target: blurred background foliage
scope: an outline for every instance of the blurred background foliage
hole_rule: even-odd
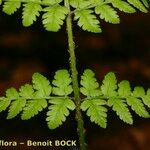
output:
[[[150,13],[146,14],[140,13],[129,15],[123,13],[119,13],[121,17],[121,23],[117,25],[108,24],[101,20],[101,26],[104,31],[100,34],[93,34],[80,30],[74,22],[74,39],[76,43],[77,67],[80,75],[84,69],[89,68],[93,70],[96,74],[97,79],[101,81],[106,73],[110,71],[115,72],[119,80],[128,79],[133,86],[142,85],[146,88],[150,87]],[[1,13],[0,16],[0,94],[3,95],[6,89],[13,86],[18,89],[23,83],[30,83],[33,72],[39,72],[46,76],[51,80],[53,79],[54,71],[65,68],[69,69],[69,57],[67,47],[67,37],[65,29],[65,24],[59,33],[54,33],[45,31],[41,24],[40,18],[37,23],[27,29],[22,26],[20,13],[10,16]],[[135,119],[134,126],[127,125],[120,121],[113,112],[109,111],[108,118],[108,127],[104,130],[89,122],[88,118],[85,117],[85,125],[89,148],[89,150],[149,150],[150,144],[150,119],[142,119],[135,115],[134,116]],[[29,121],[22,121],[18,118],[9,121],[5,119],[6,113],[4,112],[0,114],[0,139],[5,139],[16,140],[20,142],[27,139],[40,140],[45,140],[49,139],[53,140],[60,139],[77,139],[76,130],[76,124],[73,118],[74,112],[69,116],[66,123],[58,129],[51,131],[48,128],[45,121],[45,111]],[[18,149],[26,149],[24,150],[33,149],[38,150],[39,148],[27,147],[23,147],[19,146]],[[61,147],[59,148],[55,147],[52,149],[64,149]],[[40,149],[50,149],[48,148],[40,148]],[[63,148],[68,150],[70,148]]]

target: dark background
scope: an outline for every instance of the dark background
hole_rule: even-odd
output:
[[[89,68],[93,70],[96,74],[97,79],[101,81],[107,72],[112,71],[116,73],[119,81],[125,79],[129,80],[133,86],[141,85],[146,88],[150,87],[150,13],[147,14],[139,13],[130,15],[129,14],[119,13],[122,22],[118,25],[108,24],[101,20],[101,26],[104,31],[100,34],[94,34],[82,31],[74,23],[74,39],[76,43],[77,67],[81,75],[84,69]],[[45,31],[41,24],[40,18],[33,26],[26,28],[22,27],[20,11],[14,15],[8,16],[3,13],[0,13],[0,95],[4,95],[6,89],[13,86],[18,89],[22,84],[31,82],[31,77],[34,72],[40,72],[48,78],[52,80],[56,70],[66,68],[64,69],[69,69],[69,58],[67,44],[67,37],[64,25],[58,33],[54,33]],[[85,121],[85,125],[89,150],[150,150],[150,119],[142,119],[133,113],[134,119],[134,125],[130,126],[125,124],[119,120],[115,113],[110,110],[108,116],[108,125],[107,129],[100,129],[97,125],[90,123],[88,118],[84,117]],[[53,131],[48,129],[45,119],[46,115],[46,110],[28,121],[21,121],[19,116],[12,120],[6,120],[7,111],[0,114],[0,139],[23,141],[25,142],[27,139],[38,140],[48,140],[46,139],[55,140],[68,139],[77,140],[76,129],[76,123],[74,119],[74,113],[71,113],[66,122],[59,128]],[[39,150],[45,148],[30,148],[25,146],[23,147],[18,147],[17,150],[24,149],[26,150],[31,149]],[[62,147],[58,148],[54,147],[53,149],[63,149]],[[17,149],[8,147],[8,149]]]

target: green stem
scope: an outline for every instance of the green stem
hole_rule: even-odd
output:
[[[76,116],[77,124],[77,128],[80,144],[80,150],[86,150],[85,137],[85,133],[83,123],[84,125],[83,121],[80,107],[81,103],[79,90],[78,81],[78,73],[76,68],[76,64],[75,49],[73,38],[72,23],[72,19],[70,8],[69,0],[65,0],[65,6],[68,8],[69,12],[69,13],[66,20],[66,25],[68,37],[68,42],[70,58],[70,65],[72,77],[73,88],[74,94],[74,99],[76,107]]]

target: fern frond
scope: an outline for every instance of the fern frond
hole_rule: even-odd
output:
[[[12,102],[10,107],[9,110],[8,114],[7,119],[11,119],[17,116],[22,110],[26,103],[26,100],[24,99],[18,99]]]
[[[96,17],[93,13],[93,11],[89,9],[85,10],[82,10],[75,12],[75,15],[74,20],[78,20],[78,25],[80,28],[81,26],[83,30],[86,30],[90,32],[99,33],[101,32],[101,28],[100,27],[99,22]]]
[[[109,97],[113,97],[117,95],[117,92],[115,91],[117,88],[117,82],[115,74],[112,72],[110,72],[106,75],[105,75],[102,86],[101,85],[101,90],[104,95],[104,96]]]
[[[17,10],[18,9],[21,7],[21,3],[20,0],[14,0],[16,1],[12,0],[7,0],[9,1],[4,2],[3,8],[3,12],[4,12],[9,15],[14,14]]]
[[[61,96],[66,96],[72,93],[73,89],[72,90],[72,85],[70,85],[72,81],[70,75],[67,70],[60,70],[56,72],[54,78],[53,82],[52,83],[54,86],[52,90],[53,90],[53,94]]]
[[[100,5],[95,7],[95,12],[96,14],[100,14],[100,18],[105,20],[107,22],[115,24],[121,23],[120,22],[119,16],[118,16],[116,11],[114,10],[115,9],[108,5]]]
[[[91,100],[84,100],[81,105],[81,109],[84,111],[88,110],[87,111],[87,116],[89,116],[92,123],[93,122],[94,122],[100,126],[100,127],[105,128],[106,128],[107,124],[107,119],[106,121],[107,115],[107,110],[103,105],[107,104],[106,103],[104,100],[98,99],[95,99]]]
[[[121,11],[125,12],[126,13],[135,13],[136,11],[131,5],[126,2],[122,0],[113,0],[112,3],[113,7],[117,8]]]
[[[39,13],[42,9],[42,8],[40,4],[31,2],[29,2],[23,5],[24,8],[23,9],[23,16],[22,17],[23,21],[22,19],[23,25],[23,26],[27,27],[33,24],[34,21],[36,21],[36,17],[37,17],[41,14]]]
[[[68,12],[68,9],[66,7],[59,5],[53,5],[55,6],[50,6],[45,8],[44,10],[45,12],[42,17],[43,19],[43,24],[46,30],[56,32],[61,28],[61,25],[63,25],[64,20]]]
[[[30,119],[30,118],[35,116],[36,115],[45,108],[47,107],[47,103],[46,99],[35,99],[33,100],[28,100],[25,107],[23,108],[23,112],[21,116],[22,121],[23,120],[27,120]]]
[[[41,98],[49,96],[51,93],[52,88],[49,81],[46,79],[47,78],[38,73],[34,73],[32,77],[33,87],[36,91],[36,95],[38,98],[38,100],[40,96]]]
[[[50,129],[54,129],[61,125],[66,119],[66,118],[69,114],[69,110],[67,109],[73,110],[75,109],[75,105],[72,100],[71,100],[67,98],[65,99],[53,99],[48,102],[54,105],[49,106],[49,110],[47,114],[48,117],[47,117],[46,121],[48,122],[48,126]]]
[[[80,83],[82,86],[80,89],[80,91],[82,94],[87,96],[88,97],[94,97],[102,95],[101,90],[100,92],[99,84],[96,79],[95,76],[94,72],[89,69],[86,69],[81,77],[81,79]]]
[[[126,0],[135,7],[139,9],[141,11],[145,13],[147,13],[147,10],[146,9],[140,0]]]
[[[91,117],[92,122],[96,120],[98,122],[97,120],[99,109],[98,105],[94,102],[101,102],[97,100],[99,99],[103,101],[107,101],[107,105],[113,109],[119,117],[120,119],[129,124],[133,124],[133,121],[132,116],[129,109],[131,106],[131,109],[137,113],[140,117],[149,118],[150,116],[145,107],[144,104],[150,107],[150,89],[148,89],[147,94],[145,91],[143,87],[135,87],[133,91],[131,89],[130,84],[128,81],[124,80],[117,84],[116,76],[113,72],[109,72],[109,73],[105,75],[104,79],[102,82],[101,89],[101,93],[98,95],[92,93],[97,93],[92,91],[96,90],[100,86],[99,85],[94,77],[94,73],[91,70],[87,69],[89,70],[85,70],[84,74],[81,77],[80,85],[81,84],[80,92],[86,96],[83,101],[81,105],[81,108],[83,111],[88,110],[87,115]],[[96,116],[96,118],[93,117]],[[129,108],[127,107],[130,106]]]
[[[125,104],[125,100],[117,98],[111,98],[108,100],[108,104],[111,108],[112,107],[113,110],[117,112],[116,113],[119,117],[120,119],[129,124],[133,124],[133,120],[130,112],[128,108],[126,102]]]

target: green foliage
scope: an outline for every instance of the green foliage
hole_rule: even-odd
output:
[[[43,4],[46,5],[52,5],[57,4],[63,1],[64,0],[42,0]]]
[[[75,105],[72,100],[68,99],[69,98],[66,98],[62,99],[53,99],[48,102],[54,105],[49,106],[49,110],[47,114],[48,117],[47,117],[46,121],[48,122],[48,126],[50,129],[54,129],[61,125],[66,119],[66,118],[69,114],[69,110],[67,109],[73,110],[75,109]]]
[[[26,105],[23,109],[23,114],[22,112],[21,118],[22,120],[26,120],[30,119],[30,118],[35,116],[36,115],[45,108],[47,107],[47,103],[46,99],[36,99],[32,100],[28,100],[27,104]]]
[[[120,19],[115,8],[126,13],[135,13],[137,8],[138,9],[146,14],[149,4],[149,0],[70,0],[69,4],[72,8],[68,8],[66,0],[63,6],[62,0],[25,0],[27,1],[14,0],[0,1],[0,4],[2,4],[3,12],[10,15],[13,14],[23,5],[22,22],[24,26],[30,26],[35,22],[42,12],[43,25],[46,30],[56,32],[60,29],[64,22],[65,18],[69,15],[74,15],[74,20],[77,20],[78,26],[87,31],[97,33],[101,33],[100,23],[99,19],[103,19],[107,22],[115,24],[119,23]],[[32,85],[26,84],[19,89],[19,93],[15,88],[11,88],[6,91],[6,96],[0,98],[0,111],[6,110],[9,107],[7,119],[13,118],[22,112],[21,118],[24,120],[29,119],[37,114],[48,106],[47,100],[49,100],[49,104],[53,104],[49,108],[47,115],[48,126],[52,129],[57,127],[63,123],[69,114],[68,109],[73,110],[75,107],[73,101],[68,97],[73,91],[71,83],[72,82],[69,74],[67,70],[57,71],[52,82],[53,88],[45,77],[38,73],[35,73],[32,78]],[[130,108],[141,117],[149,118],[149,114],[146,109],[145,105],[150,108],[150,90],[146,91],[141,87],[135,87],[133,92],[128,81],[123,81],[118,84],[114,73],[110,72],[105,76],[101,86],[100,86],[91,70],[86,69],[81,77],[81,83],[80,91],[85,97],[81,105],[82,110],[86,111],[92,122],[98,123],[101,127],[106,127],[106,115],[107,110],[104,105],[111,107],[116,113],[120,119],[127,123],[131,124],[133,123],[132,116],[128,108]]]
[[[102,93],[105,95],[103,96],[109,97],[113,97],[117,95],[117,92],[115,91],[117,88],[117,82],[115,74],[112,72],[108,73],[104,78],[103,83],[101,87]]]
[[[22,87],[18,90],[20,91],[19,94],[20,96],[25,98],[26,99],[32,99],[34,95],[34,90],[32,86],[33,85],[25,84],[24,86],[20,86]]]
[[[11,88],[6,91],[6,97],[0,97],[0,112],[5,110],[9,107],[8,112],[7,119],[11,119],[15,117],[21,112],[21,119],[24,120],[30,119],[46,108],[49,108],[46,120],[50,129],[54,129],[61,125],[65,122],[66,118],[69,114],[69,110],[74,110],[76,106],[73,101],[74,97],[69,96],[73,91],[72,84],[72,80],[68,71],[64,69],[56,71],[54,78],[52,82],[52,86],[47,78],[42,75],[38,73],[34,73],[32,77],[32,84],[26,84],[20,87],[19,92],[15,88]],[[129,124],[133,124],[132,114],[129,112],[132,110],[141,117],[148,118],[150,117],[145,105],[150,108],[150,89],[145,92],[144,88],[139,86],[136,87],[132,90],[128,81],[124,80],[118,83],[115,75],[112,71],[106,74],[102,82],[101,87],[98,82],[93,71],[89,69],[86,69],[81,77],[80,84],[80,91],[82,95],[83,93],[82,99],[81,108],[90,118],[91,122],[94,122],[103,128],[106,128],[107,124],[107,107],[112,108],[120,119]]]
[[[132,97],[129,97],[125,100],[127,100],[127,103],[130,107],[131,105],[132,110],[136,112],[139,116],[146,118],[149,118],[150,117],[148,112],[146,110],[144,106],[144,105],[140,99],[136,98],[131,96]]]
[[[147,94],[141,97],[143,101],[143,103],[149,107],[150,109],[150,89],[148,89]]]
[[[60,70],[56,72],[54,78],[54,79],[52,83],[54,85],[53,90],[53,94],[61,96],[66,96],[72,93],[73,89],[72,90],[72,85],[70,85],[72,81],[70,77],[70,75],[68,71],[66,70]]]
[[[106,127],[106,122],[105,120],[105,124],[100,122],[101,114],[106,113],[106,109],[104,105],[107,105],[108,107],[112,107],[112,110],[116,112],[120,119],[129,124],[133,124],[133,121],[132,116],[129,109],[130,108],[137,114],[141,117],[148,118],[150,117],[149,113],[148,112],[145,107],[146,104],[149,108],[150,106],[150,91],[149,89],[146,93],[143,87],[135,87],[133,91],[132,90],[128,81],[125,80],[120,82],[118,85],[115,74],[113,72],[109,72],[109,73],[105,75],[104,79],[102,82],[101,89],[99,89],[99,85],[97,81],[94,77],[94,73],[90,70],[88,68],[83,74],[81,78],[81,83],[82,87],[80,88],[80,92],[85,96],[84,100],[81,105],[81,109],[84,111],[88,110],[87,111],[87,115],[90,116],[90,120],[98,124],[102,127]],[[105,117],[102,119],[106,120],[106,115],[102,116]],[[102,105],[104,106],[101,106],[101,102],[103,102]],[[103,113],[100,111],[104,111]]]
[[[102,105],[106,105],[106,102],[104,100],[98,99],[86,99],[81,105],[81,109],[84,111],[88,110],[87,111],[87,116],[89,116],[92,123],[93,122],[94,122],[103,128],[106,128],[107,122],[106,118],[107,116],[107,109]]]
[[[113,7],[117,8],[121,11],[125,12],[126,13],[135,13],[136,11],[131,5],[126,2],[122,0],[113,0],[112,3]]]
[[[33,86],[36,91],[36,92],[35,96],[42,97],[40,98],[45,97],[46,97],[50,95],[51,94],[51,90],[52,88],[49,81],[43,76],[42,75],[38,73],[34,73],[32,78]]]
[[[119,16],[118,16],[116,11],[114,10],[115,9],[108,5],[98,5],[100,6],[96,6],[95,9],[96,14],[100,14],[100,18],[105,20],[107,22],[115,24],[121,23],[120,22]]]
[[[58,31],[63,23],[63,21],[65,18],[68,12],[67,8],[63,6],[59,5],[53,5],[55,6],[50,6],[45,8],[45,9],[42,10],[46,12],[46,14],[45,12],[43,16],[42,19],[43,17],[43,21],[44,27],[47,29],[45,30],[56,32]]]
[[[7,109],[8,105],[9,106],[11,102],[12,101],[4,97],[1,97],[0,100],[0,112],[1,112]]]
[[[101,32],[101,30],[99,26],[99,21],[97,20],[95,15],[91,13],[93,13],[93,11],[89,9],[85,10],[87,9],[83,10],[82,10],[75,12],[75,16],[74,20],[78,20],[78,24],[81,28],[82,27],[83,30],[86,30],[90,32],[94,32],[97,33]]]
[[[23,11],[23,17],[22,15],[23,20],[24,21],[22,21],[24,26],[27,27],[33,24],[34,21],[36,21],[36,16],[39,17],[40,13],[39,13],[42,9],[41,5],[37,3],[30,2],[23,5],[24,6]]]
[[[11,88],[6,91],[6,96],[4,97],[0,97],[0,112],[5,110],[9,108],[8,112],[7,119],[11,119],[15,117],[20,113],[21,113],[21,119],[23,120],[27,120],[33,117],[43,110],[44,109],[48,107],[48,101],[47,103],[48,100],[50,105],[49,108],[47,120],[48,122],[48,126],[53,129],[57,127],[63,123],[66,119],[66,116],[70,115],[68,109],[73,110],[74,110],[75,106],[74,102],[67,96],[72,93],[71,79],[69,74],[67,70],[60,70],[55,73],[55,74],[53,82],[54,87],[51,86],[49,80],[45,77],[42,75],[38,73],[34,73],[32,77],[32,85],[28,84],[26,84],[20,87],[19,92],[14,88]],[[51,95],[53,90],[54,95],[56,96]]]
[[[23,7],[22,20],[23,26],[27,27],[33,24],[33,22],[35,22],[40,15],[40,12],[45,12],[42,17],[43,19],[43,24],[46,30],[56,32],[60,29],[62,24],[63,24],[65,18],[68,13],[68,9],[65,7],[58,4],[63,0],[50,0],[52,1],[47,0],[43,0],[42,2],[39,0],[29,0],[21,2],[20,0],[8,0],[6,1],[4,0],[3,8],[3,12],[4,12],[9,15],[13,14],[20,8],[22,3],[23,3]]]
[[[131,95],[131,90],[130,83],[128,81],[124,80],[125,81],[121,81],[118,85],[119,89],[118,88],[118,93],[121,98],[123,98]]]
[[[90,1],[86,0],[70,0],[70,5],[75,8],[79,9],[83,9],[90,5],[92,3]]]
[[[96,79],[95,76],[94,72],[89,69],[86,69],[81,77],[81,81],[80,83],[82,87],[80,88],[80,92],[84,95],[88,97],[93,97],[100,96],[102,94],[100,88],[99,89],[99,84]]]
[[[21,3],[20,0],[15,0],[17,1],[11,0],[7,0],[9,1],[4,2],[3,8],[3,12],[4,12],[9,15],[14,14],[17,10],[18,9],[21,7]]]
[[[148,0],[141,0],[143,3],[145,7],[149,8]]]
[[[108,106],[112,107],[112,108],[116,113],[119,117],[120,119],[129,124],[133,124],[133,122],[132,118],[131,113],[130,113],[126,103],[125,104],[125,100],[118,98],[110,98],[108,101]]]
[[[26,104],[26,100],[24,99],[17,99],[14,101],[12,101],[11,106],[10,106],[8,114],[7,119],[11,119],[18,115],[22,110],[23,108]]]
[[[67,5],[67,4],[66,0],[41,0],[43,1],[37,0],[28,0],[24,1],[18,0],[3,0],[3,4],[1,0],[0,0],[0,4],[2,3],[3,11],[4,12],[9,15],[13,14],[23,5],[22,21],[23,25],[23,26],[27,27],[31,25],[36,21],[39,16],[40,18],[40,14],[42,11],[42,21],[44,28],[48,31],[56,32],[59,31],[64,22],[65,18],[69,15],[74,15],[74,20],[78,20],[77,21],[78,26],[82,28],[84,30],[90,32],[99,33],[102,31],[100,26],[100,22],[99,19],[104,19],[106,22],[116,24],[120,23],[120,18],[118,14],[117,13],[117,9],[126,13],[135,13],[137,9],[145,13],[147,12],[147,8],[149,7],[149,1],[147,0],[70,0],[68,4],[72,7],[70,9]],[[97,13],[98,15],[100,17],[97,17]],[[63,2],[64,1],[64,6],[62,2]]]
[[[139,9],[141,11],[146,13],[147,11],[143,4],[141,4],[143,3],[138,0],[126,0],[135,7]]]
[[[11,100],[13,100],[19,98],[19,95],[16,89],[15,88],[11,88],[7,90],[6,93],[6,97]]]

